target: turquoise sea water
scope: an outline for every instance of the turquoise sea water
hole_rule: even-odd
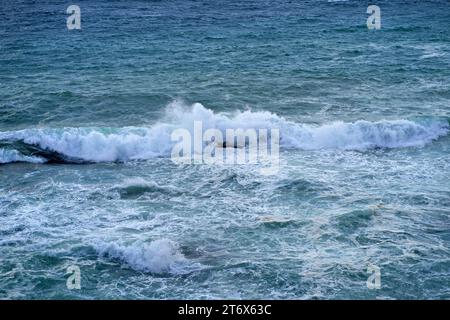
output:
[[[76,1],[81,9],[81,30],[66,30],[66,1],[3,1],[0,5],[0,298],[5,299],[130,299],[197,299],[201,298],[334,299],[450,299],[450,1],[438,1],[253,1]],[[170,160],[170,133],[177,128],[190,127],[195,119],[211,127],[278,128],[281,134],[280,169],[276,175],[262,176],[257,165],[226,166],[176,165]],[[367,5],[381,6],[382,30],[367,30]],[[66,269],[73,264],[81,269],[81,290],[68,290]],[[381,268],[381,289],[369,289],[366,284],[370,264]]]

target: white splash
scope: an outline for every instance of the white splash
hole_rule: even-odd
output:
[[[200,264],[195,264],[186,259],[179,250],[178,245],[173,241],[166,239],[161,239],[148,243],[142,242],[138,242],[128,245],[122,245],[114,243],[106,243],[96,244],[95,247],[100,256],[112,259],[116,259],[126,264],[133,269],[138,271],[154,273],[160,274],[164,273],[177,274],[185,274],[201,268]]]
[[[179,128],[193,130],[194,121],[202,121],[204,129],[216,128],[224,132],[228,129],[279,129],[281,136],[281,148],[310,150],[325,149],[354,150],[365,150],[375,148],[388,148],[421,147],[449,133],[449,123],[438,119],[423,121],[397,120],[384,120],[376,122],[365,121],[347,122],[338,121],[321,125],[316,125],[296,123],[269,112],[238,111],[233,114],[215,113],[198,103],[189,107],[177,101],[170,104],[167,108],[166,116],[159,122],[149,127],[99,128],[64,128],[56,129],[50,128],[0,132],[0,140],[21,141],[73,158],[95,162],[106,162],[140,160],[169,156],[174,143],[169,139],[172,131]],[[22,157],[22,161],[34,162],[38,159]],[[9,158],[3,156],[4,162]]]

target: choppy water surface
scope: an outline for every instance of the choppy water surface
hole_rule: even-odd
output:
[[[115,298],[157,299],[244,298],[403,299],[407,298],[450,299],[450,19],[449,1],[377,1],[382,11],[382,30],[367,31],[365,1],[172,1],[78,1],[82,15],[82,31],[66,30],[66,3],[45,0],[31,5],[25,1],[2,1],[0,16],[0,298]],[[262,175],[258,165],[176,165],[170,160],[172,130],[191,127],[194,120],[201,120],[206,128],[278,128],[280,132],[280,169],[276,175]],[[81,291],[66,288],[66,269],[73,264],[81,268]],[[381,268],[381,290],[371,290],[366,286],[369,264]]]

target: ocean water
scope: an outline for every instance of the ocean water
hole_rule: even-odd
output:
[[[81,30],[66,29],[66,9],[71,3],[60,1],[2,1],[0,5],[0,299],[9,299],[379,299],[450,299],[450,1],[424,1],[287,1],[217,1],[170,0],[154,1],[75,1],[81,7]],[[210,128],[278,128],[280,132],[280,168],[276,175],[261,175],[258,165],[176,165],[170,159],[172,130],[191,126],[198,119]],[[376,3],[381,9],[381,30],[367,30],[367,5]],[[67,288],[68,267],[80,267],[81,290]],[[366,285],[374,265],[380,270],[381,288],[372,290]]]

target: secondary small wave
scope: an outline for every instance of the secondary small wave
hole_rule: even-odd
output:
[[[162,186],[157,183],[153,181],[147,181],[141,178],[131,178],[125,180],[122,185],[118,186],[114,188],[119,194],[121,199],[137,199],[142,197],[148,194],[153,196],[157,194],[165,196],[175,196],[182,195],[183,191],[173,186]]]
[[[202,268],[199,264],[193,263],[186,259],[180,251],[178,245],[173,241],[166,239],[160,239],[148,243],[138,242],[128,245],[122,245],[114,243],[101,243],[94,246],[100,256],[113,260],[117,260],[137,271],[159,274],[186,274]]]
[[[402,120],[384,120],[373,122],[362,120],[354,122],[338,121],[321,125],[302,124],[289,121],[273,113],[267,112],[238,111],[233,114],[215,113],[198,103],[188,107],[176,101],[168,106],[166,116],[155,124],[149,127],[99,128],[45,128],[0,132],[0,142],[21,143],[23,152],[11,150],[0,154],[0,163],[23,161],[28,162],[70,162],[78,163],[89,162],[123,162],[169,156],[175,142],[170,140],[173,130],[181,128],[189,130],[193,134],[194,121],[202,121],[203,130],[215,128],[225,133],[225,129],[280,129],[281,147],[287,149],[316,150],[320,149],[363,150],[379,148],[421,147],[449,133],[449,122],[441,119]]]
[[[33,156],[27,156],[22,154],[18,151],[13,149],[14,150],[11,150],[0,148],[0,164],[5,164],[19,162],[38,163],[42,163],[46,162],[46,160],[42,158]]]

